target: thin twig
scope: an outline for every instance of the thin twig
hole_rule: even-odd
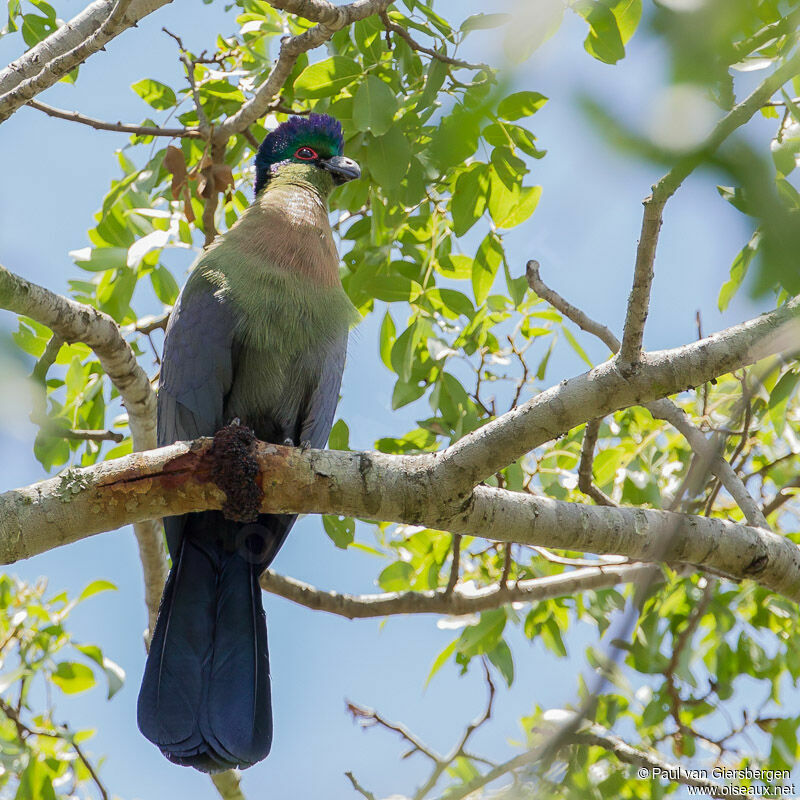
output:
[[[151,136],[175,138],[198,138],[203,136],[198,128],[163,128],[155,126],[147,126],[119,122],[114,123],[106,122],[84,115],[76,111],[67,111],[53,107],[35,100],[30,100],[25,104],[52,117],[82,124],[98,130],[117,132],[140,136]]]
[[[800,67],[800,49],[769,76],[743,101],[737,105],[721,119],[703,144],[693,152],[681,158],[670,171],[653,186],[651,195],[645,199],[641,233],[637,249],[633,284],[628,301],[622,341],[618,358],[621,369],[630,370],[640,361],[644,330],[649,308],[651,287],[654,275],[653,268],[664,206],[688,176],[710,156],[738,128],[745,124],[784,83],[794,77]]]
[[[444,589],[415,592],[389,593],[369,595],[352,595],[322,590],[293,578],[282,576],[269,570],[262,575],[261,585],[264,590],[285,598],[313,610],[321,610],[351,619],[363,619],[402,614],[432,614],[465,615],[500,607],[513,602],[538,602],[635,581],[652,572],[661,572],[656,565],[640,562],[609,564],[595,561],[593,565],[571,570],[558,574],[518,581],[509,585],[501,583],[467,592],[457,586],[450,594]]]
[[[618,507],[618,504],[593,483],[593,469],[594,453],[599,431],[601,419],[597,418],[587,422],[583,437],[578,474],[578,489],[594,499],[598,504],[607,506]]]
[[[355,791],[362,795],[367,800],[376,800],[375,795],[362,787],[351,771],[344,772],[344,774],[350,781]]]
[[[677,670],[682,654],[690,643],[695,632],[712,599],[716,582],[712,580],[706,580],[701,600],[694,607],[688,619],[684,628],[675,640],[673,650],[665,673],[667,692],[670,698],[670,711],[677,728],[675,735],[677,748],[680,753],[684,754],[684,736],[694,736],[695,732],[681,720],[680,713],[682,702],[679,689],[676,683],[675,671]]]
[[[19,738],[24,741],[27,736],[38,736],[61,740],[65,742],[71,747],[90,775],[98,790],[103,800],[109,800],[109,796],[105,787],[91,762],[83,752],[79,745],[75,742],[74,736],[65,725],[57,726],[60,730],[49,730],[28,725],[21,720],[18,710],[0,698],[0,709],[13,723],[17,729]]]
[[[346,708],[356,722],[363,727],[379,726],[399,734],[412,748],[409,754],[419,752],[437,764],[443,759],[423,743],[404,726],[400,724],[388,721],[375,710],[360,706],[346,699]]]
[[[492,70],[489,65],[482,63],[472,63],[459,59],[451,57],[434,49],[423,46],[412,37],[405,28],[393,22],[389,17],[387,11],[381,11],[379,16],[386,30],[393,32],[402,38],[409,46],[413,50],[424,53],[437,60],[456,67],[491,72]]]
[[[448,580],[444,593],[447,597],[452,594],[458,581],[460,564],[460,551],[462,536],[459,534],[454,534],[452,538],[452,558],[451,567]]]

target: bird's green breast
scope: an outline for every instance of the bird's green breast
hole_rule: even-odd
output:
[[[248,379],[262,386],[259,405],[270,405],[296,381],[299,373],[316,372],[317,354],[323,353],[359,320],[359,315],[342,288],[339,276],[339,260],[333,241],[325,202],[312,187],[284,183],[271,187],[242,216],[235,226],[215,242],[197,263],[194,274],[211,284],[229,304],[236,319],[236,340],[240,359],[257,369],[247,369]],[[266,384],[277,395],[271,399],[262,395]]]

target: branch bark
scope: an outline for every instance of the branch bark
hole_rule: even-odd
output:
[[[593,725],[588,731],[575,733],[564,740],[562,747],[572,745],[596,746],[614,754],[622,762],[645,768],[650,775],[663,776],[664,783],[673,781],[687,785],[707,788],[709,797],[726,797],[724,786],[704,778],[699,778],[678,764],[669,762],[653,751],[644,750],[633,746],[599,726]],[[482,788],[525,766],[539,762],[549,753],[546,745],[535,747],[528,751],[522,753],[463,784],[449,789],[443,796],[450,800],[462,800]]]
[[[313,610],[323,611],[351,619],[362,619],[403,614],[429,614],[465,615],[500,607],[509,603],[524,602],[539,602],[565,596],[573,596],[587,590],[607,588],[623,583],[632,582],[659,572],[659,568],[651,564],[636,563],[608,566],[585,567],[550,576],[521,581],[509,586],[496,585],[468,591],[462,585],[449,592],[444,588],[431,591],[353,595],[321,590],[299,580],[281,575],[269,570],[262,575],[261,585],[264,590]]]
[[[75,111],[67,111],[53,107],[35,100],[29,100],[27,105],[52,117],[82,124],[97,130],[126,133],[141,136],[155,136],[173,138],[200,138],[202,134],[197,128],[165,128],[154,126],[146,126],[120,122],[110,123],[87,116]]]
[[[721,453],[713,441],[708,440],[678,406],[666,397],[649,402],[645,407],[657,418],[669,422],[681,433],[698,456],[708,463],[708,468],[716,475],[742,511],[750,524],[759,527],[768,528],[766,517],[745,487],[744,483]],[[619,352],[620,342],[610,329],[594,320],[546,285],[540,277],[538,261],[528,261],[526,273],[529,284],[537,295],[548,302],[582,329],[598,337],[614,353]],[[579,475],[584,484],[578,486],[601,504],[606,504],[599,495],[605,496],[599,489],[591,484],[591,462],[597,433],[594,429],[594,440],[589,436],[593,422],[588,422],[581,457],[581,471],[585,460],[589,463],[588,474]],[[599,492],[597,497],[591,490]]]
[[[130,27],[134,26],[140,20],[172,0],[95,0],[80,13],[22,56],[0,72],[0,122],[4,121],[19,108],[40,92],[57,82],[61,78]]]
[[[470,488],[536,447],[561,435],[589,419],[602,416],[632,405],[646,405],[653,401],[694,387],[778,352],[796,352],[800,341],[800,296],[770,313],[679,348],[645,354],[636,372],[622,371],[616,359],[601,364],[588,372],[552,387],[465,437],[438,456],[434,468],[442,493],[456,501],[467,496]]]
[[[281,44],[278,58],[269,75],[256,92],[239,110],[214,130],[214,141],[225,142],[233,135],[242,132],[268,111],[271,103],[278,96],[300,54],[315,48],[326,42],[339,30],[354,22],[384,11],[394,0],[359,0],[343,6],[337,6],[325,0],[269,0],[274,8],[297,14],[318,24],[298,35],[284,39]]]
[[[463,508],[454,512],[431,468],[436,456],[391,456],[379,453],[304,450],[257,442],[251,448],[262,496],[260,511],[275,513],[333,513],[373,520],[414,524],[494,540],[601,554],[619,554],[634,560],[688,563],[738,579],[751,579],[791,600],[800,600],[800,549],[789,540],[762,529],[718,519],[635,508],[613,508],[576,504],[483,486],[476,487]],[[145,453],[138,453],[91,467],[69,470],[58,477],[0,495],[0,562],[8,563],[129,523],[161,516],[224,507],[225,495],[211,477],[226,468],[213,453],[213,440],[202,439]]]
[[[413,524],[420,523],[452,532],[563,549],[620,554],[639,560],[653,560],[659,533],[676,524],[678,532],[659,559],[690,562],[738,577],[757,577],[766,586],[794,598],[798,591],[796,546],[757,528],[655,511],[582,506],[473,486],[533,448],[559,436],[588,419],[693,386],[750,363],[800,340],[796,332],[786,332],[800,313],[798,297],[777,310],[703,340],[672,350],[648,354],[634,374],[622,375],[614,360],[550,389],[467,436],[440,454],[395,457],[374,453],[297,452],[262,443],[258,449],[265,511],[332,513]],[[64,473],[57,478],[0,496],[0,550],[6,563],[98,532],[175,513],[221,507],[225,498],[209,478],[209,440],[190,446],[180,445]],[[0,305],[35,318],[69,341],[81,340],[93,347],[128,403],[137,442],[154,435],[151,415],[139,412],[153,402],[153,391],[112,319],[93,309],[60,297],[1,270]]]
[[[652,187],[652,194],[644,200],[644,209],[641,233],[637,249],[633,284],[628,301],[622,341],[618,356],[623,369],[631,369],[640,361],[645,323],[648,315],[651,289],[654,273],[653,267],[665,204],[677,190],[686,178],[738,128],[750,120],[781,86],[800,72],[800,49],[770,75],[743,101],[737,105],[719,121],[709,137],[698,150],[684,157]]]
[[[119,327],[112,318],[92,307],[55,294],[8,271],[0,265],[0,307],[29,317],[46,326],[68,343],[81,341],[93,349],[105,372],[119,392],[127,411],[134,450],[150,450],[156,446],[155,413],[156,404],[155,395],[147,375],[138,364],[132,350],[121,334]],[[159,523],[146,518],[138,518],[134,526],[144,573],[145,599],[148,611],[149,629],[153,631],[161,593],[166,577],[166,558]]]

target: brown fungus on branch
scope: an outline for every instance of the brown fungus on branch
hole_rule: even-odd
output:
[[[228,520],[246,523],[257,521],[263,494],[259,481],[259,464],[254,452],[257,439],[252,429],[236,421],[216,432],[210,454],[212,479],[226,495],[226,500],[221,511]]]

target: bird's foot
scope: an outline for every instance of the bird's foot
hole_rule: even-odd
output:
[[[311,442],[308,440],[303,440],[300,445],[300,448],[302,452],[304,452],[309,449],[311,448]]]
[[[235,417],[230,421],[229,426],[240,426],[242,425],[241,421],[239,417]]]
[[[286,437],[283,442],[283,446],[290,447],[295,447],[295,444],[294,440],[290,437]]]

